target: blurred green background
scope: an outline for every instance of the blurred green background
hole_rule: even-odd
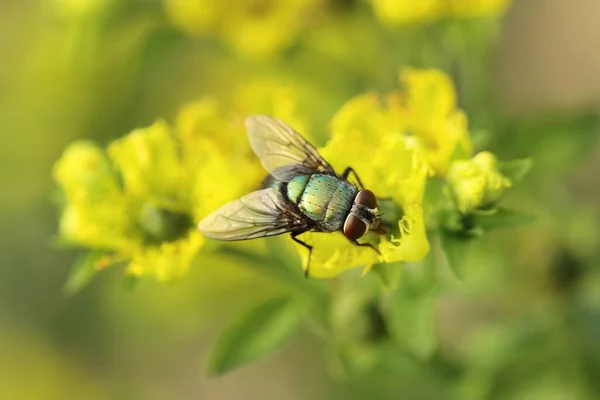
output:
[[[83,1],[96,6],[81,6],[76,0],[36,1],[0,1],[0,174],[4,187],[0,201],[0,399],[223,399],[440,398],[579,399],[600,397],[600,252],[598,116],[600,93],[600,4],[591,0],[557,1],[516,0],[501,21],[478,21],[392,29],[380,26],[367,3],[338,0],[314,17],[316,26],[301,30],[293,44],[268,60],[240,54],[216,37],[190,37],[169,22],[160,1]],[[465,284],[443,296],[437,307],[436,328],[442,351],[454,364],[443,371],[410,361],[349,381],[332,381],[327,372],[325,345],[309,335],[301,335],[280,354],[217,379],[204,377],[204,361],[217,332],[246,303],[281,290],[271,282],[234,264],[201,262],[184,279],[165,286],[145,280],[133,292],[122,287],[122,269],[108,269],[83,291],[70,299],[61,290],[78,251],[60,249],[53,244],[58,218],[50,169],[69,141],[87,137],[104,144],[140,126],[146,126],[161,117],[173,121],[179,106],[208,94],[228,98],[240,83],[267,79],[300,86],[300,108],[316,131],[324,135],[328,119],[348,98],[363,91],[396,89],[398,69],[403,65],[443,67],[455,80],[461,105],[468,113],[474,141],[507,159],[531,156],[535,163],[531,175],[507,200],[539,215],[535,225],[487,236],[475,246],[468,263]]]

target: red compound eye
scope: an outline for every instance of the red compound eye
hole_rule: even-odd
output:
[[[357,217],[351,214],[346,218],[344,226],[343,232],[346,237],[351,240],[355,241],[361,237],[366,233],[367,228],[365,223]]]
[[[374,193],[371,191],[366,189],[359,192],[355,200],[355,203],[363,205],[369,208],[373,209],[377,208],[377,200]]]

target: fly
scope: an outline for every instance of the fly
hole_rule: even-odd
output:
[[[376,197],[372,191],[364,188],[356,172],[350,166],[338,175],[332,167],[318,152],[315,147],[308,142],[297,132],[282,121],[266,115],[253,115],[246,120],[246,127],[251,147],[270,175],[263,184],[263,188],[224,205],[199,222],[199,229],[205,236],[218,240],[231,241],[246,240],[290,233],[293,240],[308,249],[309,254],[306,273],[308,277],[312,247],[297,237],[304,232],[341,232],[353,245],[370,247],[379,254],[378,249],[368,242],[359,243],[358,239],[370,231],[383,233]],[[358,187],[347,180],[351,172],[355,175]]]

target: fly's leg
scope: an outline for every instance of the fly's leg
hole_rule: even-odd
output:
[[[375,251],[377,254],[381,256],[382,255],[380,251],[372,244],[367,242],[363,243],[360,243],[356,240],[347,239],[356,246],[363,247],[368,247]]]
[[[309,253],[307,265],[305,272],[305,277],[308,278],[309,276],[309,272],[311,256],[313,247],[309,245],[296,237],[304,232],[293,232],[295,233],[291,233],[291,238],[296,242],[304,247],[308,249]]]
[[[361,181],[357,173],[353,169],[352,167],[347,167],[342,174],[342,178],[346,181],[350,173],[354,173],[353,174],[357,181],[361,190],[363,190],[364,186]],[[393,197],[378,197],[380,196],[376,197],[380,200],[387,201],[391,201]]]
[[[347,167],[341,175],[344,180],[348,180],[347,179],[350,173],[354,173],[353,174],[357,181],[361,190],[364,190],[364,186],[361,181],[358,175],[355,170],[351,167]]]

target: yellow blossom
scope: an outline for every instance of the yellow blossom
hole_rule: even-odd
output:
[[[315,10],[321,5],[322,0],[291,0],[287,1],[271,0],[164,0],[166,11],[172,22],[190,34],[212,34],[220,37],[241,54],[260,57],[271,56],[292,44],[302,29],[306,26]]]
[[[405,25],[429,23],[441,17],[445,10],[443,1],[437,0],[423,0],[419,1],[409,0],[370,0],[374,9],[376,16],[384,23],[388,25]]]
[[[447,176],[448,184],[447,190],[455,202],[458,209],[465,214],[482,207],[489,206],[501,199],[507,189],[512,186],[510,179],[502,175],[498,170],[496,157],[492,154],[488,152],[481,152],[470,160],[458,160],[454,161]]]
[[[459,18],[475,18],[498,17],[504,14],[508,8],[511,2],[510,0],[421,0],[417,1],[411,0],[370,0],[377,18],[383,23],[389,26],[394,26],[398,25],[403,26],[409,25],[426,24],[448,17]]]
[[[210,212],[222,205],[260,187],[261,182],[267,175],[249,146],[244,130],[244,120],[247,115],[262,112],[300,122],[297,116],[293,89],[272,84],[255,83],[234,91],[240,94],[231,108],[224,109],[215,99],[205,98],[182,107],[173,129],[162,120],[146,128],[137,129],[110,144],[107,152],[90,142],[76,142],[67,148],[62,158],[55,164],[54,175],[65,195],[66,202],[60,224],[61,236],[74,243],[111,254],[109,258],[103,258],[102,266],[114,260],[128,260],[127,273],[136,276],[151,276],[160,281],[167,281],[184,275],[205,243],[205,237],[195,228],[199,221]]]
[[[67,205],[64,209],[59,224],[59,232],[66,241],[96,248],[109,249],[121,249],[126,246],[127,238],[131,233],[131,228],[125,213],[115,213],[114,210],[127,208],[127,202],[122,192],[116,175],[104,151],[99,147],[88,141],[76,141],[66,148],[60,160],[54,165],[53,172],[54,178],[61,187]]]
[[[128,268],[128,272],[135,276],[154,276],[159,282],[167,282],[176,277],[184,276],[188,271],[199,251],[205,242],[205,238],[196,230],[191,230],[185,239],[169,242],[164,242],[157,246],[150,247],[146,246],[139,246],[134,249],[131,258]]]
[[[426,255],[429,249],[423,218],[422,200],[428,169],[411,139],[407,137],[398,122],[389,111],[384,109],[378,97],[374,95],[363,95],[350,100],[335,116],[331,124],[332,137],[320,151],[336,170],[341,171],[348,166],[352,166],[360,176],[365,187],[375,192],[379,198],[389,198],[404,210],[397,223],[400,236],[396,237],[392,235],[383,238],[379,244],[380,256],[370,248],[355,246],[340,234],[305,234],[300,237],[314,246],[310,267],[310,275],[321,278],[334,276],[348,269],[364,265],[368,267],[377,262],[408,261],[418,261]],[[304,249],[301,249],[306,264],[308,255]]]
[[[226,9],[226,1],[221,2],[209,0],[165,0],[164,4],[166,12],[171,21],[181,29],[190,34],[205,34],[209,33],[216,28],[220,17]]]
[[[404,87],[406,99],[403,112],[409,130],[420,139],[419,143],[424,147],[428,162],[437,175],[444,175],[448,168],[453,157],[457,154],[468,156],[472,153],[472,146],[470,141],[467,123],[467,118],[463,111],[457,108],[455,90],[449,77],[440,70],[432,69],[419,69],[407,68],[402,73],[400,79]]]
[[[303,240],[314,244],[310,267],[310,276],[323,277],[334,276],[347,269],[363,265],[369,266],[377,262],[418,261],[426,255],[429,249],[426,233],[422,200],[426,181],[429,174],[444,175],[453,159],[459,156],[469,156],[472,152],[465,113],[457,108],[455,91],[449,77],[439,70],[429,69],[423,70],[408,68],[400,74],[404,91],[387,93],[385,105],[376,94],[368,94],[359,96],[347,102],[331,121],[332,136],[324,148],[319,151],[339,172],[350,165],[357,171],[366,187],[374,191],[379,198],[388,198],[401,208],[394,234],[380,236],[378,246],[381,256],[368,247],[355,247],[343,235],[303,234]],[[306,264],[308,255],[304,248],[299,248]]]
[[[448,0],[448,14],[458,18],[476,18],[495,17],[503,15],[507,10],[511,4],[511,0]]]
[[[235,111],[240,114],[245,116],[253,114],[265,114],[274,116],[280,119],[296,129],[304,135],[308,135],[308,127],[305,119],[301,117],[297,107],[297,97],[296,88],[288,85],[283,85],[275,81],[267,80],[261,80],[248,83],[242,86],[236,93],[234,100]]]
[[[192,216],[191,177],[187,168],[182,163],[178,154],[178,145],[165,122],[158,122],[148,128],[138,129],[111,144],[107,156],[104,150],[89,142],[79,141],[69,146],[54,167],[54,175],[65,196],[66,203],[59,226],[61,236],[70,242],[111,254],[111,260],[129,260],[128,273],[136,275],[148,275],[164,281],[180,276],[188,270],[191,260],[205,240],[196,231]]]
[[[113,194],[119,190],[117,176],[110,163],[103,149],[89,141],[82,140],[71,143],[65,150],[62,157],[55,165],[53,170],[54,178],[61,186],[65,194],[70,202],[83,202],[97,200],[104,198]]]
[[[126,191],[131,195],[145,200],[150,197],[158,197],[166,201],[176,201],[184,206],[189,204],[189,188],[185,183],[189,182],[188,172],[178,154],[178,147],[167,124],[160,121],[147,128],[137,129],[126,136],[111,143],[108,150],[110,156],[122,174]]]

